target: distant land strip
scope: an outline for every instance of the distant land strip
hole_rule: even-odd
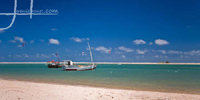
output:
[[[159,62],[155,63],[157,62],[93,62],[96,64],[119,64],[117,65],[124,64],[159,64],[174,65],[200,65],[200,63],[171,63]],[[0,62],[0,64],[47,64],[47,62]],[[72,62],[75,64],[89,64],[92,62]]]

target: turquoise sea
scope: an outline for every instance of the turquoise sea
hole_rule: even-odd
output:
[[[166,92],[172,92],[189,93],[200,94],[200,65],[158,65],[148,64],[150,65],[140,64],[124,64],[120,65],[112,64],[98,64],[97,69],[92,70],[88,71],[63,71],[62,68],[55,69],[51,68],[46,67],[48,66],[44,64],[0,64],[0,78],[5,79],[25,81],[41,82],[48,83],[66,84],[77,85],[82,85],[102,87],[111,88],[129,89],[138,90],[142,90]]]

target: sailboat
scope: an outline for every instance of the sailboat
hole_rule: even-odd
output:
[[[96,66],[93,62],[92,54],[91,49],[88,41],[88,46],[90,51],[91,63],[90,65],[74,65],[72,61],[70,60],[63,60],[63,64],[62,67],[64,71],[81,71],[88,70],[92,70],[96,68]]]

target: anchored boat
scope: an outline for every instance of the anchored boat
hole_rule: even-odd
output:
[[[61,68],[63,66],[59,64],[61,63],[59,62],[57,62],[53,60],[51,61],[47,61],[47,64],[48,68]]]
[[[74,65],[71,60],[64,60],[63,62],[63,66],[62,66],[64,71],[80,71],[89,70],[93,70],[95,68],[95,64],[85,65]]]
[[[53,60],[51,61],[47,61],[47,64],[48,68],[61,68],[62,66],[60,63],[60,58],[58,57],[58,53],[56,53],[56,58],[57,56],[58,60],[57,62]]]
[[[88,44],[89,50],[90,50],[91,64],[89,65],[74,65],[72,61],[70,60],[63,60],[63,66],[62,66],[64,71],[81,71],[88,70],[92,70],[96,68],[96,66],[93,62],[92,54],[91,49],[89,43]]]

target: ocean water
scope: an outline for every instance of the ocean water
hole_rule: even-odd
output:
[[[44,64],[0,64],[0,78],[7,79],[25,81],[41,82],[48,83],[66,84],[77,85],[82,85],[112,88],[140,90],[155,91],[166,92],[189,93],[200,94],[200,65],[153,65],[129,64],[116,65],[114,64],[98,64],[97,69],[92,70],[88,71],[63,71],[62,68],[55,69],[53,68],[49,68]]]

